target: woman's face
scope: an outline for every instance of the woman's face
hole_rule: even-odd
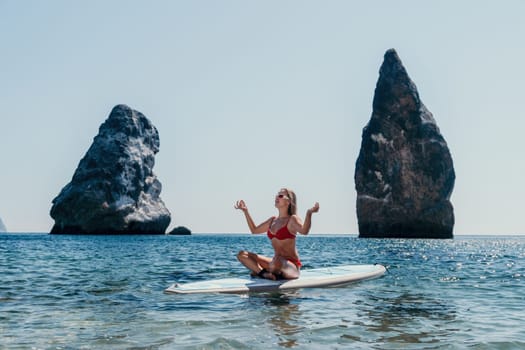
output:
[[[290,199],[288,194],[287,191],[282,189],[276,194],[275,199],[275,205],[277,208],[284,207],[288,207],[289,203],[290,203]]]

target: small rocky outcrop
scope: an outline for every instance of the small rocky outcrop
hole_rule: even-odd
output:
[[[1,218],[0,219],[0,232],[7,232],[7,229],[3,222]]]
[[[113,108],[108,118],[101,126],[91,146],[79,164],[70,183],[65,186],[54,200],[50,213],[55,223],[50,233],[83,234],[164,234],[171,220],[171,215],[160,197],[161,184],[152,170],[154,165],[154,156],[159,150],[159,132],[143,114],[124,105],[118,105]]]
[[[182,226],[177,226],[179,227],[176,227],[167,234],[171,235],[191,235],[191,230],[186,227]]]
[[[372,116],[362,134],[362,142],[359,156],[356,162],[355,179],[357,194],[357,214],[360,237],[438,238],[452,238],[453,234],[454,218],[453,207],[449,199],[454,188],[455,176],[452,159],[446,143],[432,115],[421,101],[415,85],[409,77],[394,49],[386,51],[375,91]]]

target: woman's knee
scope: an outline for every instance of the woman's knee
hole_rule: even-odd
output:
[[[244,260],[248,258],[250,253],[249,252],[244,250],[240,250],[237,254],[237,259],[241,261],[242,260]]]

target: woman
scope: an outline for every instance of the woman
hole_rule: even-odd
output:
[[[319,204],[316,202],[312,208],[307,210],[304,224],[300,217],[296,215],[296,196],[294,192],[288,189],[282,188],[275,197],[275,205],[279,213],[278,217],[273,216],[257,226],[255,224],[248,211],[248,208],[243,200],[237,201],[235,208],[243,211],[252,234],[267,233],[268,237],[271,241],[274,251],[274,257],[272,258],[245,251],[240,251],[237,256],[238,260],[245,266],[252,271],[252,275],[256,275],[262,278],[274,280],[278,278],[291,279],[299,278],[301,264],[297,250],[295,240],[297,233],[308,234],[311,227],[311,220],[312,214],[319,211]]]

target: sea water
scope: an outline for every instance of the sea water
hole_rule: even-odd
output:
[[[162,291],[172,283],[247,275],[247,271],[234,259],[238,250],[245,249],[271,255],[270,243],[262,236],[223,234],[198,234],[190,236],[83,236],[32,234],[1,234],[0,239],[0,349],[266,349],[270,348],[329,349],[525,349],[525,236],[458,236],[450,240],[360,239],[351,235],[313,235],[297,238],[297,244],[305,269],[345,264],[382,263],[389,271],[379,279],[364,281],[344,287],[307,289],[276,293],[185,295],[166,294]]]

